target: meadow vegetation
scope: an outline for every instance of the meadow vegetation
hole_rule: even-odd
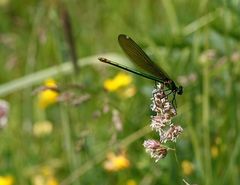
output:
[[[0,117],[0,185],[57,185],[98,184],[133,185],[178,184],[219,185],[240,184],[240,101],[240,0],[191,1],[155,0],[143,0],[101,1],[93,0],[67,1],[49,0],[43,1],[31,0],[0,0]],[[171,78],[184,88],[183,95],[177,97],[177,115],[173,120],[184,129],[176,143],[170,143],[171,150],[166,157],[156,162],[144,151],[143,142],[147,139],[158,139],[159,137],[150,127],[152,112],[150,108],[152,91],[155,87],[154,81],[139,77],[99,62],[97,57],[103,57],[133,67],[118,45],[117,36],[122,33],[131,36],[157,64],[167,71]],[[77,57],[78,71],[72,62]],[[72,24],[70,30],[68,20]]]

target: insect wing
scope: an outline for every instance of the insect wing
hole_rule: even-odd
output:
[[[122,34],[121,33],[118,37],[118,40],[120,45],[123,50],[135,65],[139,67],[149,73],[159,78],[164,81],[170,80],[170,79],[165,71],[155,64],[146,54],[131,38],[126,35]]]

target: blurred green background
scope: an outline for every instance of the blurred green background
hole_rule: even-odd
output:
[[[239,106],[240,92],[240,0],[191,1],[183,0],[178,1],[168,0],[124,0],[120,1],[108,0],[100,1],[94,0],[82,1],[72,0],[68,1],[48,0],[43,1],[31,0],[0,0],[0,97],[9,103],[8,123],[0,129],[0,184],[27,184],[42,185],[96,184],[137,185],[199,184],[211,185],[240,184],[239,150],[240,146],[239,126],[240,112]],[[123,64],[128,61],[118,44],[117,37],[120,32],[129,35],[145,50],[158,65],[165,69],[176,82],[184,86],[184,95],[177,96],[178,114],[173,121],[183,127],[184,131],[175,144],[169,144],[176,151],[169,151],[167,157],[155,163],[145,151],[142,145],[143,141],[150,138],[158,139],[158,135],[149,128],[151,112],[150,107],[154,82],[132,75],[133,80],[130,91],[125,91],[128,87],[112,92],[104,91],[104,82],[115,77],[121,70],[101,63],[96,58],[103,56]],[[53,78],[59,86],[66,87],[64,97],[74,94],[69,101],[62,101],[41,109],[38,105],[38,94],[43,91],[32,92],[50,78]],[[122,155],[126,162],[123,169],[110,170],[105,167],[105,161],[111,160],[111,153]],[[75,45],[79,67],[78,73],[74,72],[71,61],[74,56],[73,45]],[[69,28],[67,21],[71,22],[73,40],[69,42]],[[80,101],[79,105],[73,105],[72,98]],[[71,84],[80,84],[80,88],[70,88]]]

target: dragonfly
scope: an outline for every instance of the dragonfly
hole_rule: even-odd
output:
[[[148,55],[144,52],[138,44],[128,36],[124,34],[119,34],[118,39],[119,44],[123,50],[133,63],[138,67],[145,71],[146,72],[142,72],[135,70],[134,70],[128,67],[112,61],[108,59],[101,57],[98,58],[99,61],[109,64],[127,71],[146,78],[163,84],[170,92],[168,95],[172,93],[173,93],[173,98],[172,103],[175,99],[175,94],[182,95],[183,93],[183,87],[181,86],[177,86],[175,83],[164,70],[151,60]]]

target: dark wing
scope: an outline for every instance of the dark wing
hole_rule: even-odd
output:
[[[166,80],[170,80],[170,79],[165,71],[155,64],[146,54],[131,38],[126,35],[122,34],[121,33],[118,37],[118,40],[120,45],[123,50],[131,60],[132,62],[142,69],[151,74],[158,77],[159,78],[164,81]]]

